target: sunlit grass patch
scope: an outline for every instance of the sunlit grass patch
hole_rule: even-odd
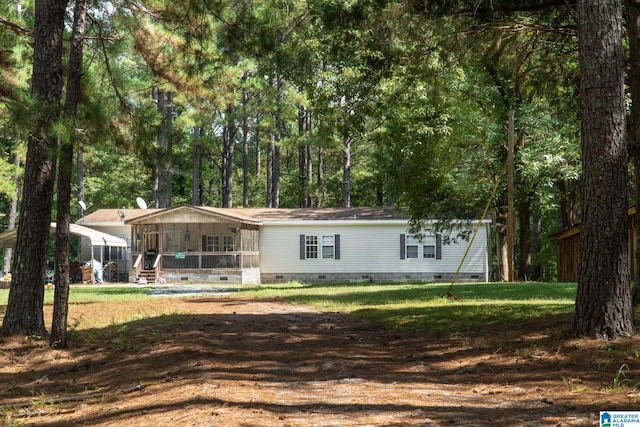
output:
[[[452,289],[453,298],[445,297],[450,285],[446,283],[385,283],[304,284],[293,282],[281,284],[260,285],[243,288],[237,295],[259,298],[282,298],[295,304],[310,305],[319,310],[347,313],[371,319],[393,329],[442,333],[462,333],[492,326],[502,326],[560,316],[566,316],[573,312],[576,288],[574,283],[471,283],[455,284]],[[70,316],[73,316],[73,304],[100,304],[105,315],[95,319],[81,319],[77,329],[92,328],[112,324],[171,314],[171,307],[149,296],[147,287],[120,287],[116,286],[94,287],[72,286],[70,293]],[[118,313],[118,303],[138,302],[136,313]],[[0,314],[6,306],[8,290],[1,290],[0,295]],[[53,300],[53,290],[45,290],[45,305],[50,307]]]
[[[311,305],[320,310],[345,312],[368,318],[384,324],[392,328],[404,330],[442,332],[464,332],[501,324],[516,323],[547,316],[568,315],[574,310],[575,284],[557,284],[523,283],[457,284],[453,286],[453,299],[445,297],[450,284],[415,284],[407,283],[373,284],[366,283],[346,284],[304,285],[296,283],[255,287],[242,293],[257,297],[280,297],[297,304]]]

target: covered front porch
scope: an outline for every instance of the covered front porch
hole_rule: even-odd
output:
[[[133,219],[127,222],[131,227],[131,252],[132,260],[131,280],[140,283],[150,282],[167,283],[218,283],[255,284],[260,282],[259,263],[259,223],[245,218],[223,214],[212,208],[181,206],[175,208],[171,208]]]

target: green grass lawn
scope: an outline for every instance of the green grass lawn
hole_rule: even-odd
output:
[[[243,288],[238,295],[260,298],[281,298],[296,304],[311,305],[319,310],[347,313],[368,318],[399,330],[428,331],[436,333],[462,333],[492,325],[501,326],[522,323],[523,321],[570,315],[574,309],[576,283],[490,283],[456,284],[453,288],[454,299],[444,298],[450,284],[401,283],[379,284],[364,283],[307,285],[296,283],[275,284]],[[70,303],[129,301],[151,298],[144,287],[71,287]],[[0,314],[7,304],[8,290],[0,290]],[[45,304],[52,304],[53,290],[45,290]]]
[[[129,301],[150,298],[147,292],[148,288],[138,287],[123,287],[117,286],[91,287],[73,286],[72,284],[69,299],[70,303],[100,302],[103,301]],[[0,307],[6,306],[8,299],[9,289],[0,289]],[[45,289],[45,304],[53,304],[54,289]],[[4,311],[0,309],[0,312]]]
[[[369,284],[303,285],[294,283],[260,286],[240,293],[255,297],[273,297],[284,298],[294,303],[312,305],[320,310],[336,311],[358,315],[383,323],[389,327],[405,330],[454,333],[472,330],[494,324],[502,326],[538,318],[568,315],[574,311],[576,283],[490,283],[456,284],[453,288],[454,299],[444,298],[450,284]]]

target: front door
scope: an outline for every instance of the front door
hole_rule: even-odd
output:
[[[159,252],[159,235],[158,225],[154,224],[149,225],[143,225],[141,248],[144,261],[144,270],[152,270],[156,257]]]

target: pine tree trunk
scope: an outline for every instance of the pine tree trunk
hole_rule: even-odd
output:
[[[541,270],[541,266],[539,261],[542,244],[542,221],[541,217],[539,213],[535,213],[533,217],[533,230],[532,249],[533,259],[536,261],[532,263],[531,270],[531,274],[530,279],[533,281],[540,281],[542,272]]]
[[[154,206],[158,208],[164,208],[166,207],[163,190],[165,186],[163,166],[164,165],[165,135],[164,120],[161,120],[161,124],[156,137],[156,145],[157,143],[156,153],[154,161],[154,169],[152,175],[153,179],[152,188],[152,198],[154,201]],[[164,106],[165,102],[164,91],[154,88],[152,90],[156,103],[158,111],[163,118]]]
[[[574,225],[575,225],[576,193],[573,184],[564,180],[558,180],[556,185],[560,194],[559,213],[562,229],[566,229]]]
[[[572,326],[575,333],[601,339],[611,339],[634,334],[634,324],[630,290],[628,246],[627,149],[625,144],[624,59],[622,48],[622,5],[616,0],[582,0],[578,2],[579,24],[579,42],[581,77],[582,149],[582,196],[580,257],[576,306]]]
[[[21,163],[19,154],[15,153],[14,156],[14,164],[16,172],[12,177],[13,182],[15,186],[14,196],[11,198],[10,207],[8,218],[8,223],[7,230],[14,230],[16,225],[18,201],[19,201],[21,180],[18,171]],[[3,273],[7,273],[11,271],[11,264],[13,249],[11,248],[5,248],[4,252],[3,267]]]
[[[306,109],[302,106],[298,106],[298,133],[300,140],[298,147],[298,169],[299,191],[299,207],[308,207],[307,203],[308,181],[308,175],[307,170],[309,159],[307,156],[307,144],[305,143],[306,115]]]
[[[350,193],[351,171],[351,138],[347,136],[343,142],[343,169],[342,192],[342,207],[351,207]]]
[[[69,139],[62,142],[59,161],[57,188],[56,249],[56,265],[54,281],[55,286],[53,316],[50,340],[50,345],[60,348],[67,347],[67,329],[69,286],[70,282],[69,276],[70,242],[71,187],[72,185],[73,157],[75,146],[75,121],[80,98],[83,54],[83,45],[86,26],[87,0],[76,0],[74,14],[74,22],[69,57],[67,86],[65,102],[65,113],[71,125]]]
[[[58,179],[56,229],[55,271],[54,282],[55,286],[53,316],[50,340],[50,346],[61,348],[67,347],[67,338],[66,334],[68,313],[69,280],[70,238],[70,206],[73,153],[73,145],[69,142],[64,142],[60,148]]]
[[[283,108],[282,106],[284,97],[284,81],[277,71],[276,80],[276,107],[275,128],[274,145],[273,150],[272,179],[271,192],[272,190],[271,202],[273,208],[279,208],[280,188],[281,160],[280,143],[283,131],[283,118],[282,120]]]
[[[632,103],[629,124],[627,127],[628,135],[629,152],[631,156],[635,172],[635,196],[636,204],[635,229],[639,231],[640,223],[640,50],[640,2],[636,0],[625,0],[626,14],[626,25],[629,43],[630,60],[629,75],[629,90]],[[640,232],[636,232],[635,252],[634,256],[636,268],[635,272],[634,283],[632,290],[632,305],[635,307],[640,304],[640,263]]]
[[[242,143],[243,151],[242,155],[243,163],[243,207],[249,207],[249,166],[249,119],[247,115],[247,107],[249,100],[249,96],[247,91],[243,89],[242,102],[243,107],[242,130]]]
[[[233,203],[233,175],[234,167],[235,145],[234,143],[236,131],[236,126],[233,117],[233,106],[228,106],[226,114],[226,118],[227,122],[224,128],[223,135],[223,154],[222,152],[223,168],[222,173],[223,179],[222,187],[223,195],[222,206],[226,208],[231,208]]]
[[[275,145],[274,141],[276,136],[271,135],[267,148],[266,171],[266,206],[270,208],[274,207],[273,198],[273,173],[274,157]]]
[[[530,216],[531,202],[528,200],[518,204],[518,220],[519,226],[518,230],[519,234],[519,259],[518,278],[522,280],[531,280],[531,220]]]
[[[85,177],[84,168],[84,159],[82,147],[78,147],[76,151],[76,164],[77,186],[77,198],[78,202],[85,202],[85,188],[84,175]],[[83,217],[84,211],[78,203],[78,218]]]
[[[324,151],[322,147],[318,147],[317,172],[317,188],[316,192],[317,192],[316,202],[315,207],[322,207],[324,204]]]
[[[192,206],[198,206],[201,204],[200,191],[200,169],[201,155],[200,140],[201,128],[196,126],[193,129],[193,141],[192,164]]]
[[[50,136],[51,126],[59,114],[62,85],[62,54],[64,21],[67,0],[37,0],[35,4],[35,20],[33,52],[33,70],[31,82],[31,90],[34,97],[42,103],[42,111],[36,119],[29,138],[24,180],[24,187],[15,254],[12,271],[12,281],[2,329],[6,335],[44,335],[46,331],[44,323],[43,307],[44,293],[44,277],[46,268],[47,246],[49,237],[57,146],[56,139]]]
[[[307,184],[306,199],[304,203],[305,207],[311,207],[313,202],[313,201],[310,189],[313,178],[313,171],[312,150],[311,145],[307,143],[306,147],[307,169],[306,168],[307,176]]]
[[[261,159],[262,161],[261,154],[262,153],[260,128],[261,122],[261,116],[258,112],[256,119],[256,126],[254,138],[255,142],[255,155],[256,159],[255,164],[255,171],[256,181],[260,181],[262,174],[262,166]]]
[[[166,147],[164,160],[165,187],[164,191],[165,207],[172,207],[173,193],[173,117],[173,105],[174,107],[173,98],[174,94],[171,92],[166,93],[167,100],[163,123],[166,130]]]
[[[498,281],[505,282],[509,280],[509,269],[507,241],[507,229],[506,225],[501,223],[496,223],[496,240],[498,256],[497,261],[497,275],[496,280]]]
[[[272,190],[273,194],[272,199],[272,203],[274,208],[279,208],[280,192],[280,186],[281,164],[281,151],[279,145],[275,145],[274,149],[273,164],[273,181]]]

